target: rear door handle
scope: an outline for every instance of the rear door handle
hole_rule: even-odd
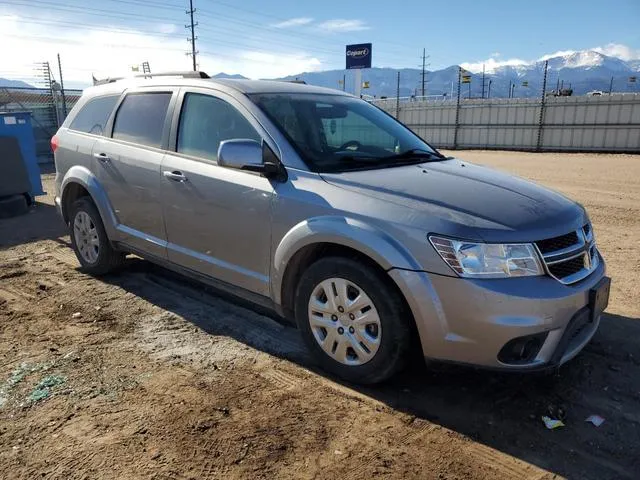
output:
[[[187,177],[179,171],[163,171],[163,175],[167,178],[174,181],[181,182],[185,182],[187,181]]]
[[[94,152],[93,157],[104,163],[106,163],[110,161],[110,157],[104,153],[95,153]]]

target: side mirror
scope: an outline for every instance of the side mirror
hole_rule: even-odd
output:
[[[261,145],[259,142],[249,139],[234,139],[221,141],[218,151],[218,165],[230,168],[256,172],[261,174],[268,178],[278,178],[287,173],[286,172],[269,147],[265,144]]]

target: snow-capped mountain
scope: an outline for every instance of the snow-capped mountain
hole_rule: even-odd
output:
[[[582,95],[593,90],[608,91],[612,83],[614,92],[640,92],[640,83],[629,83],[629,77],[636,75],[640,72],[640,60],[626,61],[591,50],[574,52],[563,52],[536,61],[487,69],[484,85],[485,96],[488,95],[490,81],[491,97],[507,97],[513,84],[514,95],[518,97],[537,97],[541,94],[544,72],[544,60],[548,60],[547,91],[553,90],[559,87],[573,89],[573,95]],[[363,81],[369,81],[370,88],[362,92],[370,95],[396,97],[398,69],[384,68],[373,68],[362,71]],[[454,65],[444,69],[427,72],[426,93],[430,95],[455,96],[457,92],[458,66]],[[333,88],[342,88],[339,83],[345,74],[347,91],[353,91],[353,71],[332,70],[320,72],[309,72],[285,77],[284,80],[301,79],[311,84]],[[421,71],[417,69],[400,69],[400,96],[421,95]],[[471,71],[471,85],[462,85],[461,96],[482,97],[482,74],[480,66],[480,71]]]
[[[586,50],[549,58],[549,68],[553,70],[560,70],[566,68],[581,68],[587,70],[598,68],[605,68],[614,71],[628,71],[630,67],[626,62],[618,58],[607,56],[601,53],[590,50]]]

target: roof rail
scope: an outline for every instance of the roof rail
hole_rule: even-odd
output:
[[[113,78],[109,77],[99,80],[93,77],[93,85],[101,85],[111,83],[128,78],[142,78],[165,77],[172,77],[192,78],[207,79],[211,77],[207,73],[200,71],[175,71],[173,72],[150,73],[133,75],[132,77],[115,77]]]

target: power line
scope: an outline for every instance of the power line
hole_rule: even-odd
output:
[[[29,5],[18,0],[6,0],[6,4],[25,6],[32,6],[31,3],[46,5],[49,10],[74,13],[80,13],[87,16],[107,17],[132,21],[149,24],[155,24],[152,19],[165,21],[173,24],[175,19],[156,15],[152,16],[127,12],[113,12],[109,10],[66,5],[62,6],[56,3],[44,0],[33,0]],[[297,36],[306,41],[302,44],[309,42],[309,37],[321,38],[326,45],[327,39],[321,36],[288,31],[281,32],[276,29],[266,27],[260,24],[225,15],[215,15],[198,9],[199,14],[217,20],[223,19],[227,23],[237,24],[243,26],[250,26],[257,30],[268,33],[272,36],[287,36],[282,42],[272,38],[256,37],[244,40],[259,42],[262,46],[266,42],[284,46],[291,47],[292,43],[289,37]],[[237,29],[227,29],[216,26],[215,29],[199,25],[199,30],[218,33],[225,32],[232,34],[238,34]],[[156,2],[137,0],[107,0],[123,3],[149,6],[161,3]],[[316,47],[304,46],[304,49],[312,53],[323,53],[335,55],[336,50]],[[153,36],[179,37],[179,35],[153,32]],[[248,45],[239,43],[235,44],[227,42],[231,46],[243,47]],[[337,49],[341,49],[345,46],[340,43],[335,43]],[[394,55],[382,49],[382,55]],[[115,31],[130,33],[121,29],[111,29]],[[110,31],[102,26],[95,29]],[[162,6],[169,6],[169,4],[162,4]],[[69,25],[70,21],[63,24]],[[296,41],[297,45],[302,42]]]
[[[95,12],[100,14],[104,17],[121,18],[139,18],[160,20],[173,23],[175,18],[161,17],[153,15],[139,14],[121,12],[115,13],[110,10],[99,9],[84,7],[60,6],[59,3],[52,2],[41,0],[31,0],[27,3],[14,0],[4,0],[4,4],[7,5],[33,7],[33,4],[45,6],[50,10],[65,11],[71,13],[79,13],[84,14],[87,12]]]
[[[44,25],[58,25],[68,27],[77,27],[75,28],[64,28],[67,30],[76,30],[86,32],[87,27],[91,30],[139,35],[154,37],[183,38],[183,34],[156,32],[146,32],[141,30],[111,27],[104,27],[99,25],[83,23],[82,25],[78,25],[78,23],[58,20],[53,21],[40,19],[39,17],[21,16],[20,17],[20,21],[25,24]]]

